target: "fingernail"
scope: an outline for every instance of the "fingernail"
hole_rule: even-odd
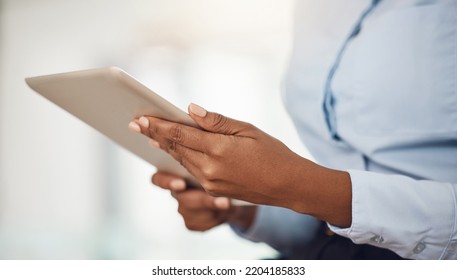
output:
[[[129,123],[128,126],[129,129],[134,132],[141,132],[141,128],[140,127],[137,123],[132,121],[132,122]]]
[[[145,117],[140,117],[139,122],[141,126],[145,128],[149,128],[149,120]]]
[[[228,209],[230,206],[230,200],[228,198],[224,197],[216,197],[214,200],[214,204],[217,208],[222,209]]]
[[[207,115],[207,111],[203,108],[193,103],[190,103],[189,107],[189,111],[194,114],[198,116],[203,118],[204,117]]]
[[[160,146],[159,142],[155,141],[157,140],[152,139],[151,138],[148,142],[149,145],[155,148],[160,148]]]
[[[184,180],[178,179],[173,179],[170,183],[170,189],[175,190],[173,191],[177,191],[184,190],[186,186]]]

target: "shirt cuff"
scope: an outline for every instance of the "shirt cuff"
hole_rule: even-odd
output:
[[[348,228],[340,228],[329,224],[329,228],[339,235],[350,238],[354,243],[362,243],[392,250],[403,258],[424,259],[457,258],[456,209],[456,186],[449,183],[444,183],[422,180],[415,180],[405,176],[397,175],[385,175],[367,171],[349,170],[352,184],[352,225]]]

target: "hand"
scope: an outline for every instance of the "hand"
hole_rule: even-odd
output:
[[[193,174],[208,193],[215,196],[225,196],[239,199],[259,204],[269,204],[276,205],[281,201],[289,201],[287,186],[291,184],[291,179],[297,171],[295,167],[304,160],[288,149],[284,144],[253,126],[247,123],[236,121],[215,113],[210,113],[195,105],[191,104],[189,108],[190,115],[202,129],[195,128],[151,117],[142,117],[137,122],[141,128],[141,133],[157,141],[151,141],[152,144],[165,150],[184,166],[189,172]]]
[[[303,213],[310,214],[339,226],[350,225],[351,217],[351,188],[349,175],[345,172],[333,170],[315,164],[294,153],[279,141],[250,124],[231,119],[216,113],[209,112],[192,103],[189,107],[189,114],[201,129],[196,128],[152,117],[144,116],[128,125],[133,129],[151,138],[151,145],[165,150],[184,166],[200,183],[207,192],[214,196],[223,196],[251,202],[257,204],[264,204],[285,207]]]
[[[231,205],[229,199],[222,197],[212,197],[200,188],[187,188],[185,180],[176,176],[163,172],[158,172],[152,176],[152,183],[164,189],[170,190],[173,196],[178,201],[178,211],[183,218],[186,226],[189,230],[198,231],[206,231],[225,222],[229,222],[238,226],[243,229],[247,229],[251,224],[255,214],[255,206],[237,207]]]

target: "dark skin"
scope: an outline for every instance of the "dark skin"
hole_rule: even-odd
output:
[[[188,183],[181,178],[169,173],[159,171],[152,176],[152,183],[166,190],[170,190],[172,195],[178,201],[178,211],[183,218],[186,226],[189,230],[198,231],[205,231],[226,222],[233,224],[242,229],[248,229],[253,222],[256,212],[256,206],[235,206],[231,205],[230,200],[223,197],[215,197],[208,194],[201,188],[195,188],[195,186],[189,186]],[[178,188],[170,182],[181,182]]]
[[[189,229],[204,231],[225,222],[231,222],[243,228],[249,228],[255,216],[256,206],[232,206],[226,197],[261,204],[285,207],[300,213],[311,215],[340,227],[349,227],[351,223],[351,203],[352,197],[350,175],[346,172],[329,169],[314,163],[294,153],[281,142],[250,124],[228,118],[216,113],[209,112],[192,103],[189,107],[189,115],[199,125],[200,129],[152,117],[144,116],[129,124],[130,129],[143,134],[150,138],[150,145],[163,149],[183,165],[197,180],[205,191],[189,189],[181,178],[160,171],[153,176],[153,183],[165,189],[171,190],[179,205],[179,211]]]

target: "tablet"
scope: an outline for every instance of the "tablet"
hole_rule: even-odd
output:
[[[182,166],[169,155],[163,151],[148,145],[147,137],[141,134],[131,132],[128,128],[129,121],[144,115],[152,116],[191,126],[197,127],[196,123],[191,119],[189,115],[146,87],[124,71],[117,67],[110,67],[26,78],[26,83],[36,92],[94,128],[124,148],[153,165],[159,170],[167,172],[191,179],[192,177]]]

